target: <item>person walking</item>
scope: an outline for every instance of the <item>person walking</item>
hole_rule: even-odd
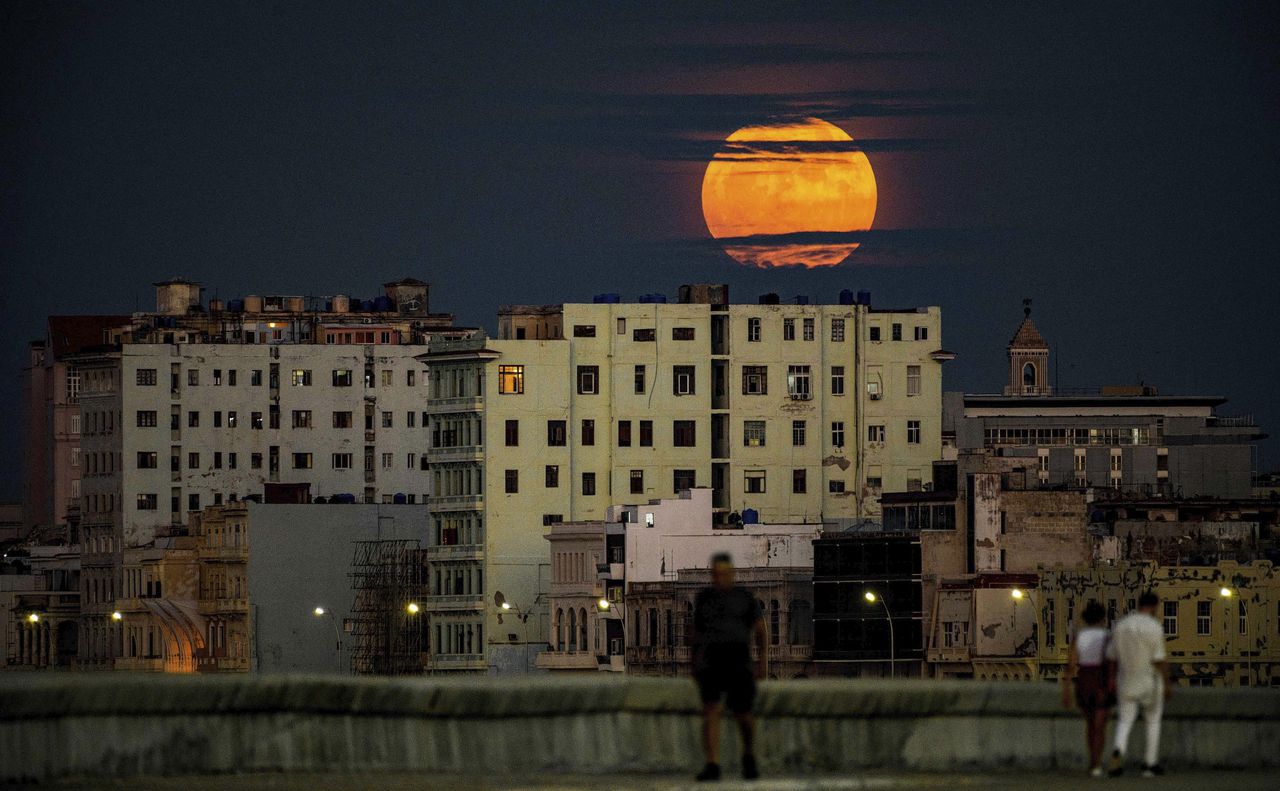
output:
[[[1172,691],[1168,673],[1163,629],[1155,614],[1160,598],[1149,590],[1139,597],[1137,610],[1127,615],[1115,626],[1106,653],[1112,669],[1112,680],[1118,699],[1118,716],[1109,774],[1114,777],[1122,774],[1130,734],[1140,710],[1147,725],[1143,776],[1152,777],[1165,773],[1159,763],[1159,742],[1163,704]]]
[[[1090,601],[1082,613],[1085,626],[1077,632],[1070,646],[1067,667],[1062,679],[1062,699],[1064,708],[1070,708],[1072,684],[1074,680],[1075,701],[1084,716],[1090,775],[1097,777],[1104,775],[1102,767],[1106,724],[1113,701],[1109,681],[1109,665],[1105,654],[1110,635],[1103,623],[1107,613],[1098,601]]]
[[[699,782],[719,780],[721,775],[719,759],[722,698],[736,719],[742,738],[742,771],[744,779],[753,780],[759,776],[754,750],[754,724],[752,712],[757,680],[766,677],[768,636],[761,608],[751,592],[735,585],[735,571],[730,555],[721,553],[711,557],[711,586],[700,591],[695,599],[693,631],[689,642],[694,650],[694,672],[703,708],[703,724],[702,733],[706,764],[696,778]],[[753,666],[749,647],[754,639],[759,654]]]

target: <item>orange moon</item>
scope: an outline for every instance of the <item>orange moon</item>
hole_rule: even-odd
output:
[[[734,241],[723,244],[726,252],[743,265],[762,268],[786,266],[822,267],[838,265],[857,247],[856,243],[820,244],[752,244],[748,236],[813,232],[842,232],[870,230],[877,204],[877,185],[869,160],[863,152],[836,145],[828,152],[817,146],[788,147],[788,143],[852,142],[852,138],[840,128],[814,117],[796,121],[744,127],[733,133],[708,164],[702,186],[702,206],[707,228],[714,238]],[[756,142],[769,144],[763,147],[752,147]]]

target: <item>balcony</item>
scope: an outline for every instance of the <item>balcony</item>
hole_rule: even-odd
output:
[[[483,410],[484,402],[484,396],[463,396],[457,397],[428,399],[425,410],[431,414],[459,413],[468,412],[479,412]]]
[[[425,601],[427,609],[433,611],[482,611],[485,607],[485,598],[483,594],[444,595],[428,596]]]
[[[427,450],[428,463],[441,463],[460,462],[483,461],[484,446],[455,446],[453,447],[445,447],[431,448]]]
[[[198,612],[203,615],[218,615],[235,614],[248,615],[249,607],[247,598],[206,598],[198,600],[197,605]]]
[[[201,545],[198,551],[199,558],[205,560],[215,560],[233,562],[248,562],[248,545],[235,546],[231,545]]]
[[[467,670],[483,670],[488,667],[483,654],[435,654],[429,655],[427,667],[430,671]]]
[[[484,506],[484,500],[483,495],[475,494],[473,495],[453,495],[432,497],[430,502],[433,509],[437,511],[452,510],[482,510]]]
[[[535,658],[535,666],[542,669],[553,670],[597,670],[600,666],[599,658],[593,652],[577,651],[545,651],[538,654]]]
[[[428,559],[433,561],[444,560],[459,560],[484,559],[484,546],[480,544],[467,544],[465,545],[440,545],[428,547],[426,551]]]
[[[808,663],[812,658],[813,650],[811,645],[771,645],[768,652],[769,660],[773,662],[791,662]]]

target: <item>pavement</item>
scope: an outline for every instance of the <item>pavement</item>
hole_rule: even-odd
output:
[[[1094,779],[1081,773],[1045,772],[900,774],[880,773],[802,777],[765,777],[751,783],[730,777],[718,783],[694,783],[691,777],[667,775],[494,777],[421,775],[401,773],[333,773],[311,774],[255,773],[228,775],[133,778],[126,779],[70,778],[39,785],[40,789],[129,789],[133,791],[320,791],[335,789],[346,791],[591,791],[747,791],[1028,791],[1071,791],[1094,788],[1116,791],[1146,789],[1166,791],[1273,791],[1277,786],[1277,772],[1225,770],[1174,772],[1159,778],[1143,778],[1132,772],[1120,778]],[[10,786],[14,788],[35,788],[31,786]]]

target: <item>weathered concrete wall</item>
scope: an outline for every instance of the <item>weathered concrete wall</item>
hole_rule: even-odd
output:
[[[498,683],[491,679],[342,679],[312,676],[249,677],[91,676],[51,674],[0,678],[0,780],[45,779],[67,775],[116,776],[267,771],[409,771],[502,774],[567,771],[592,773],[693,771],[700,763],[696,697],[690,681],[545,677]],[[758,700],[760,760],[765,771],[795,773],[848,771],[871,768],[937,771],[959,769],[1083,767],[1082,720],[1059,707],[1056,686],[962,682],[808,680],[765,683]],[[1166,710],[1163,755],[1171,766],[1280,768],[1280,696],[1271,690],[1180,689]],[[726,746],[727,763],[737,760],[736,744]],[[1141,749],[1141,727],[1133,749]]]

